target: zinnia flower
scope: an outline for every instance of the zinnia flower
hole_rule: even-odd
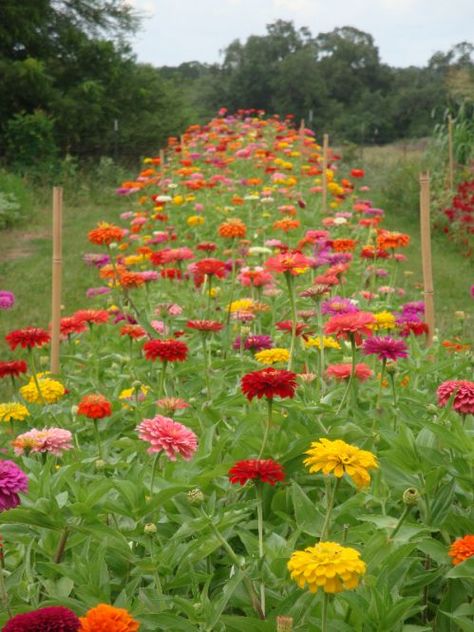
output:
[[[56,606],[43,608],[26,613],[17,615],[10,619],[2,629],[5,632],[78,632],[80,624],[78,617],[69,609],[61,606],[57,607]]]
[[[94,324],[103,324],[108,322],[110,315],[108,311],[104,310],[77,310],[73,315],[73,317],[80,321],[88,323],[89,325]]]
[[[254,397],[272,399],[277,395],[282,398],[293,398],[296,390],[296,374],[290,371],[271,368],[267,368],[246,374],[241,380],[241,388],[248,400],[252,400]]]
[[[256,480],[264,483],[268,483],[273,486],[276,482],[280,482],[284,480],[285,476],[282,466],[277,462],[271,459],[264,460],[260,459],[252,459],[239,461],[229,470],[228,474],[230,482],[234,484],[239,483],[243,485],[249,480]]]
[[[223,324],[216,321],[208,320],[189,320],[187,323],[187,327],[201,331],[206,332],[216,332],[221,330],[224,326]]]
[[[101,604],[89,610],[84,617],[80,617],[80,627],[78,632],[138,632],[140,625],[135,619],[133,619],[127,610],[110,606],[106,604]]]
[[[13,293],[9,291],[4,290],[0,290],[0,310],[4,310],[11,309],[14,305],[15,301],[15,297]]]
[[[156,405],[160,408],[164,410],[169,413],[173,413],[178,410],[183,410],[191,406],[184,400],[180,398],[172,397],[166,397],[156,401]]]
[[[389,336],[384,337],[380,336],[374,336],[365,340],[362,347],[362,350],[365,355],[376,355],[380,361],[385,361],[390,360],[395,361],[400,358],[404,358],[408,356],[408,350],[404,341],[395,339]]]
[[[30,349],[34,347],[39,347],[49,342],[50,340],[50,335],[45,329],[29,327],[21,330],[15,330],[7,334],[5,338],[11,349],[13,350],[18,346]]]
[[[316,442],[312,442],[311,448],[305,453],[309,455],[304,461],[305,466],[307,466],[311,474],[312,473],[321,471],[326,476],[332,473],[339,479],[346,473],[350,476],[358,488],[366,486],[370,483],[370,476],[368,470],[378,468],[378,464],[376,458],[371,452],[360,449],[341,440],[330,440],[323,438]]]
[[[194,264],[194,269],[201,275],[213,275],[219,278],[224,278],[226,270],[225,262],[215,259],[211,258],[207,258],[199,261]]]
[[[70,431],[59,428],[46,428],[41,430],[33,429],[25,433],[18,435],[12,443],[16,455],[22,455],[26,451],[46,453],[50,453],[56,456],[61,456],[63,452],[73,448],[72,441],[72,435]]]
[[[112,411],[111,403],[101,394],[90,394],[84,396],[79,403],[78,407],[77,414],[85,416],[91,419],[101,419],[111,415]]]
[[[28,488],[28,477],[15,463],[9,460],[0,460],[0,511],[7,510],[15,507],[20,504],[19,492],[26,492]]]
[[[270,349],[273,343],[271,337],[267,335],[249,335],[243,342],[243,348],[247,350],[259,351],[263,349]],[[233,349],[240,350],[241,342],[241,338],[239,335],[235,340],[233,344]]]
[[[274,272],[291,274],[292,275],[298,275],[303,273],[307,270],[311,263],[311,260],[306,256],[299,253],[286,253],[269,258],[265,263],[265,267],[269,270]]]
[[[20,394],[29,403],[41,403],[53,404],[60,400],[66,392],[65,387],[59,381],[46,377],[37,376],[40,393],[33,378],[25,385],[20,388]]]
[[[289,356],[289,351],[284,348],[273,348],[260,351],[254,355],[255,358],[260,364],[269,365],[280,362],[288,362]]]
[[[311,547],[307,547],[304,551],[295,551],[287,564],[292,578],[302,589],[307,585],[311,593],[316,593],[320,587],[327,593],[337,593],[347,589],[353,589],[357,587],[361,577],[366,573],[366,565],[360,558],[360,553],[353,548],[345,547],[333,542],[321,542]]]
[[[345,314],[354,313],[359,311],[356,305],[349,299],[339,296],[335,296],[331,298],[322,302],[321,307],[321,313],[333,316],[341,314]]]
[[[351,335],[353,335],[357,343],[362,335],[370,335],[371,333],[370,325],[374,324],[376,320],[372,313],[359,311],[352,314],[347,314],[332,316],[325,325],[324,329],[324,333],[331,335],[332,333],[338,337],[346,338]]]
[[[197,448],[198,442],[197,437],[194,432],[182,424],[174,421],[173,419],[159,415],[149,419],[144,419],[137,428],[139,438],[150,443],[149,453],[165,451],[170,460],[174,461],[179,453],[185,460],[190,460]]]
[[[352,363],[341,363],[339,364],[333,364],[329,365],[326,371],[327,376],[335,379],[339,381],[349,379],[352,372]],[[360,381],[365,381],[373,376],[373,372],[367,364],[363,363],[356,363],[354,376]]]
[[[143,347],[144,352],[147,360],[155,361],[157,359],[163,362],[174,362],[186,360],[188,352],[188,346],[183,342],[172,339],[167,339],[165,340],[151,340],[146,342]]]
[[[474,535],[470,534],[456,540],[452,543],[449,552],[449,556],[452,557],[452,561],[453,565],[459,564],[465,560],[469,558],[474,556]]]
[[[29,411],[24,405],[17,402],[10,402],[8,403],[0,403],[0,421],[8,422],[11,421],[24,421],[27,416],[29,416]]]
[[[88,237],[89,241],[97,245],[109,245],[114,242],[118,242],[122,240],[125,234],[124,230],[117,226],[106,222],[102,222],[94,229],[88,232]]]
[[[441,406],[445,406],[454,394],[453,404],[452,405],[455,411],[461,414],[474,414],[474,382],[463,380],[449,380],[442,383],[437,390],[438,404]]]
[[[218,228],[218,233],[221,237],[228,238],[244,238],[247,230],[246,226],[242,220],[238,218],[231,218],[222,223]]]
[[[0,362],[0,378],[7,377],[19,377],[23,373],[27,373],[27,365],[25,361],[21,360],[17,360],[15,361],[6,361]]]

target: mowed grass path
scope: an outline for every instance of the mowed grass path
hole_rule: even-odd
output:
[[[51,270],[51,206],[49,201],[37,202],[36,209],[28,222],[13,230],[0,231],[0,288],[15,292],[17,303],[13,310],[0,312],[0,357],[8,353],[4,338],[5,333],[12,329],[27,326],[47,327],[50,320]],[[63,242],[63,314],[68,315],[78,309],[96,305],[100,298],[92,301],[85,296],[86,288],[100,284],[96,270],[85,265],[82,260],[83,253],[96,250],[87,242],[87,233],[99,220],[116,221],[120,212],[133,209],[133,203],[117,197],[110,191],[105,191],[102,199],[71,203],[66,191],[64,201]],[[433,238],[433,265],[437,322],[442,332],[452,330],[455,311],[472,312],[473,301],[469,293],[470,284],[474,283],[473,263],[459,254],[455,247],[441,235],[435,234]],[[386,207],[386,224],[388,228],[408,233],[412,237],[410,246],[406,251],[409,260],[401,269],[414,272],[408,280],[413,286],[422,300],[422,279],[418,208],[397,209]],[[370,150],[363,162],[368,171],[368,181],[373,190],[366,195],[383,208],[382,185],[390,165],[385,152],[382,158],[370,156]],[[393,160],[400,160],[400,155],[390,154]],[[466,321],[465,333],[471,329]]]

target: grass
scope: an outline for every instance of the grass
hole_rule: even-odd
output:
[[[18,299],[15,309],[0,314],[0,338],[11,329],[31,325],[47,327],[50,318],[51,256],[51,207],[49,191],[36,197],[33,211],[28,221],[17,228],[0,231],[0,288],[12,290]],[[422,300],[422,278],[418,210],[418,174],[425,166],[423,148],[418,144],[400,144],[387,147],[365,148],[362,155],[351,157],[351,165],[364,167],[367,172],[367,182],[373,192],[368,194],[376,205],[386,209],[386,227],[411,234],[411,243],[406,252],[409,260],[404,269],[413,272],[412,282],[419,291]],[[70,187],[66,187],[64,203],[63,247],[63,314],[67,315],[80,308],[84,308],[90,301],[85,296],[86,288],[97,285],[97,273],[83,264],[81,255],[90,250],[87,240],[87,232],[100,220],[114,221],[120,212],[128,209],[127,200],[117,198],[113,192],[113,185],[119,184],[109,179],[110,185],[90,192],[85,186],[79,194]],[[438,325],[442,331],[450,329],[456,311],[471,312],[473,303],[468,290],[473,281],[470,261],[461,256],[454,246],[439,234],[434,234],[432,239],[436,314]]]

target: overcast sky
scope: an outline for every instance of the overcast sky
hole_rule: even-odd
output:
[[[291,20],[297,27],[308,26],[313,35],[343,26],[352,26],[372,34],[379,49],[382,61],[394,66],[424,65],[435,51],[446,51],[455,44],[464,40],[474,42],[474,0],[180,0],[126,0],[144,15],[142,31],[137,34],[133,46],[139,61],[151,63],[156,66],[177,65],[185,61],[216,62],[223,60],[219,53],[234,39],[244,40],[250,35],[264,34],[266,25],[278,19]]]

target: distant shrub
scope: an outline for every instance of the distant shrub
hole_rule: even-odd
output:
[[[5,171],[0,171],[0,229],[8,228],[14,225],[29,216],[32,210],[32,198],[31,194],[22,178],[14,174],[9,173]]]
[[[32,114],[18,113],[6,122],[4,135],[5,141],[5,157],[8,163],[23,174],[40,175],[52,174],[56,171],[58,162],[58,149],[54,137],[54,124],[51,118],[41,111],[36,111]]]

